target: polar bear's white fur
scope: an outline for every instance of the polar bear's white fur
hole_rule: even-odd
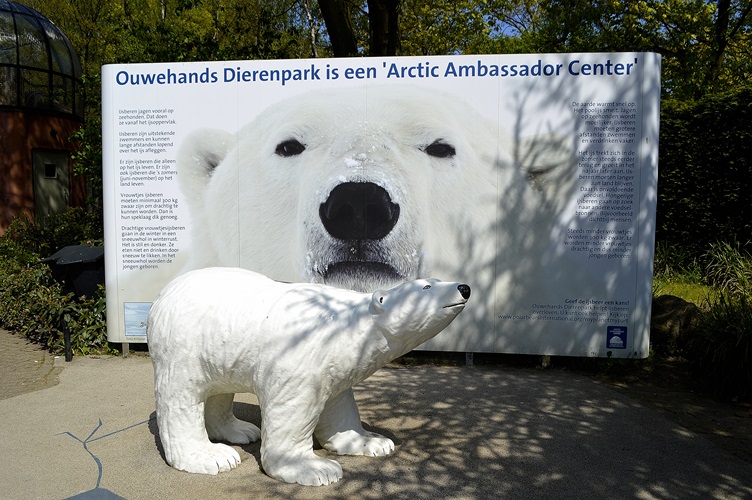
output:
[[[312,448],[313,436],[325,448],[339,454],[381,456],[395,450],[391,439],[363,430],[351,387],[382,366],[439,333],[463,310],[471,292],[468,285],[430,280],[415,280],[370,295],[323,285],[278,283],[254,272],[235,268],[210,268],[186,273],[169,284],[153,304],[148,321],[148,344],[154,367],[158,427],[167,462],[175,468],[192,472],[213,474],[236,467],[241,461],[235,449],[208,439],[240,444],[262,439],[261,460],[264,472],[280,480],[308,485],[330,484],[343,476],[338,462],[315,455]],[[262,417],[262,429],[237,419],[231,410],[235,392],[252,392],[258,396]]]

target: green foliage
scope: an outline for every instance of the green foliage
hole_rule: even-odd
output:
[[[10,269],[16,267],[21,268],[32,265],[38,261],[39,257],[34,248],[35,244],[32,232],[34,227],[33,223],[27,214],[23,213],[15,218],[0,238],[0,265]]]
[[[17,269],[0,268],[0,324],[3,328],[20,333],[32,341],[50,347],[58,337],[63,336],[60,329],[62,316],[67,309],[71,299],[69,295],[63,294],[59,284],[52,281],[50,269],[46,265],[38,264],[34,266]]]
[[[82,297],[70,302],[62,314],[62,318],[71,335],[71,348],[75,352],[85,355],[103,352],[115,353],[116,351],[106,343],[106,300],[104,287],[100,285],[98,294],[94,297]],[[64,349],[64,341],[63,337],[58,337],[51,347],[52,351],[59,352]]]
[[[71,139],[77,146],[76,150],[72,155],[74,174],[84,176],[88,191],[87,206],[96,211],[102,211],[102,140],[101,136],[102,128],[101,113],[87,113],[82,127],[72,134]],[[92,75],[83,75],[83,91],[85,106],[87,110],[101,109],[101,75],[97,73]]]
[[[748,251],[741,249],[738,243],[733,244],[725,242],[713,243],[707,255],[706,278],[709,284],[719,289],[724,294],[733,299],[744,299],[752,302],[752,254]]]
[[[110,352],[106,339],[105,301],[103,291],[95,298],[75,298],[72,293],[64,293],[59,284],[52,279],[49,267],[39,263],[28,267],[14,266],[5,259],[0,261],[0,326],[6,329],[23,335],[30,340],[43,345],[54,352],[62,352],[64,347],[64,330],[66,322],[71,334],[71,345],[74,353],[85,354],[96,352]]]
[[[61,213],[48,216],[40,221],[35,221],[23,212],[14,219],[0,238],[0,249],[5,249],[7,255],[17,256],[20,262],[28,264],[32,258],[47,257],[66,246],[82,244],[95,245],[101,244],[103,240],[103,223],[101,213],[92,212],[80,207],[72,207]]]
[[[696,281],[691,282],[683,281],[680,279],[673,279],[666,281],[660,278],[654,278],[653,283],[653,296],[666,295],[672,295],[697,305],[707,304],[715,298],[718,292],[713,288]]]
[[[660,140],[657,219],[656,240],[682,249],[695,257],[701,257],[715,241],[752,241],[752,207],[748,195],[752,190],[752,129],[748,126],[752,118],[752,86],[748,84],[735,91],[708,96],[695,103],[687,104],[667,103],[662,110]]]
[[[709,391],[720,397],[752,397],[752,255],[737,244],[718,242],[712,245],[700,264],[693,260],[692,273],[695,278],[698,268],[702,269],[702,278],[709,286],[701,299],[697,292],[703,290],[703,285],[682,283],[678,292],[672,288],[674,282],[663,286],[663,292],[693,300],[701,306],[699,319],[686,334],[682,354],[693,370],[698,381]],[[671,252],[672,248],[665,247],[656,252],[656,262],[669,262],[664,266],[672,272],[663,272],[663,276],[676,277],[687,276],[679,271],[690,259],[678,252],[677,257],[663,257]],[[694,297],[687,297],[687,293],[682,294],[681,290],[693,293]]]
[[[664,57],[662,67],[664,95],[681,99],[691,99],[710,93],[726,91],[749,80],[752,66],[749,56],[750,40],[750,5],[748,0],[738,2],[685,0],[612,0],[593,2],[582,0],[543,0],[535,3],[539,20],[532,29],[523,32],[522,38],[529,38],[538,51],[562,52],[625,51],[650,51],[659,53]]]
[[[654,277],[662,281],[669,282],[700,283],[703,278],[703,274],[701,265],[696,257],[685,248],[677,245],[663,242],[658,242],[656,245],[654,259]]]
[[[421,1],[406,0],[403,5],[401,20],[401,45],[403,54],[416,55],[435,55],[482,51],[483,42],[491,38],[492,25],[488,16],[490,5],[485,2],[443,0]]]
[[[62,352],[64,345],[64,329],[67,323],[71,336],[71,344],[74,352],[84,354],[110,350],[106,340],[105,297],[103,287],[97,296],[76,298],[72,293],[64,293],[60,284],[53,281],[50,267],[40,262],[40,258],[48,256],[64,246],[92,242],[91,237],[101,233],[101,222],[80,208],[72,208],[62,214],[50,217],[39,223],[34,223],[28,216],[22,215],[16,218],[0,238],[0,327],[19,333],[55,352]]]

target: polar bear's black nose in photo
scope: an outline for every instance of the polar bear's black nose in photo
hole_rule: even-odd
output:
[[[343,240],[379,240],[383,238],[393,229],[399,218],[400,208],[398,204],[392,202],[388,192],[383,188],[373,183],[367,182],[347,182],[338,185],[331,192],[327,200],[321,204],[319,214],[324,227],[332,237]]]
[[[471,292],[471,290],[469,286],[465,284],[459,284],[457,288],[461,295],[464,299],[469,299]]]

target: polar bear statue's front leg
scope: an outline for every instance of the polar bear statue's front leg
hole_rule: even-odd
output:
[[[300,393],[293,397],[289,397],[282,390],[269,399],[259,394],[262,418],[261,463],[264,470],[268,475],[286,482],[310,486],[326,485],[339,481],[343,475],[342,467],[338,462],[318,456],[313,452],[313,433],[318,418],[324,407],[324,401],[319,402],[314,395],[314,390],[310,390],[310,394]]]
[[[320,445],[326,449],[341,455],[386,456],[394,451],[394,444],[391,439],[363,429],[352,388],[350,388],[337,395],[332,397],[327,402],[316,426],[314,434]]]

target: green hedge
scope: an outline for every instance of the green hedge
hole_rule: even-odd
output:
[[[48,256],[64,246],[100,240],[98,218],[79,208],[73,208],[63,214],[46,218],[42,223],[36,223],[24,215],[16,218],[0,239],[0,327],[25,336],[30,340],[45,346],[54,352],[62,352],[64,347],[64,328],[69,328],[73,353],[86,354],[97,352],[113,352],[106,340],[106,315],[104,290],[102,286],[95,297],[76,297],[71,293],[64,292],[60,284],[54,281],[49,266],[40,262],[40,258]]]
[[[749,198],[752,188],[752,85],[748,85],[733,92],[708,96],[695,103],[677,103],[669,100],[664,104],[661,115],[657,221],[656,239],[659,243],[679,246],[695,257],[701,257],[716,241],[749,243],[752,239],[752,203]]]

